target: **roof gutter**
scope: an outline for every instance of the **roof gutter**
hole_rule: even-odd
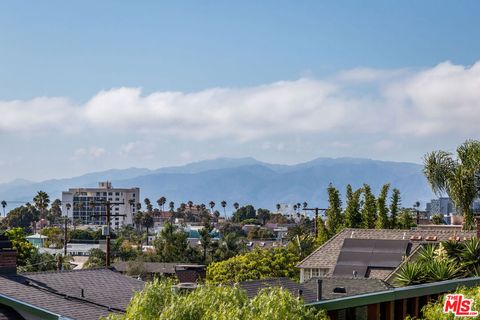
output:
[[[473,278],[458,279],[429,283],[398,288],[394,288],[389,290],[371,293],[320,301],[305,304],[309,306],[329,311],[356,307],[385,302],[436,294],[440,294],[453,291],[460,287],[472,287],[480,284],[480,277],[471,277]]]
[[[73,320],[73,319],[54,313],[48,310],[42,308],[8,296],[0,294],[0,304],[2,304],[10,307],[17,311],[19,314],[26,313],[39,317],[40,319],[51,320]]]

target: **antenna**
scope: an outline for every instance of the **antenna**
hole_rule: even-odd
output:
[[[324,208],[320,208],[316,207],[318,208],[303,208],[304,211],[315,211],[315,216],[314,225],[315,229],[314,232],[316,239],[318,236],[318,224],[319,212],[320,210],[325,212],[328,209]]]

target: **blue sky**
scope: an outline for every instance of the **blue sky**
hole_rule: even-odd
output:
[[[450,150],[467,138],[479,138],[474,125],[480,106],[479,67],[480,42],[475,40],[480,26],[478,15],[480,4],[476,1],[130,1],[14,1],[0,3],[0,111],[5,115],[0,130],[0,144],[9,152],[0,154],[0,182],[18,178],[40,179],[75,175],[90,171],[133,166],[152,168],[219,156],[253,156],[262,160],[283,163],[299,162],[320,156],[357,156],[381,159],[420,162],[424,152],[439,148]]]

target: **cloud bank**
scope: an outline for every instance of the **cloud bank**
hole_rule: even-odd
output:
[[[345,132],[353,134],[368,134],[409,135],[415,137],[457,133],[468,135],[477,133],[480,120],[480,61],[469,67],[445,62],[429,69],[419,70],[381,70],[361,68],[345,71],[326,79],[303,78],[293,81],[283,81],[247,88],[214,88],[192,93],[176,92],[159,92],[143,95],[140,88],[116,88],[100,92],[83,104],[76,104],[65,97],[41,97],[30,100],[0,101],[0,132],[6,134],[27,134],[41,132],[66,133],[79,133],[99,130],[105,133],[133,132],[168,138],[176,138],[201,141],[222,138],[227,138],[242,142],[288,134],[292,132],[302,133]],[[79,150],[77,155],[86,154],[94,157],[103,154],[101,150]],[[139,146],[127,144],[123,151],[127,153],[136,150]]]

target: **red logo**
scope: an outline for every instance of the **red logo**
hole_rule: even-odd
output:
[[[446,297],[443,311],[446,313],[452,312],[456,316],[470,317],[474,317],[478,315],[477,311],[472,310],[473,304],[473,299],[469,299],[465,298],[463,294],[448,294]]]

